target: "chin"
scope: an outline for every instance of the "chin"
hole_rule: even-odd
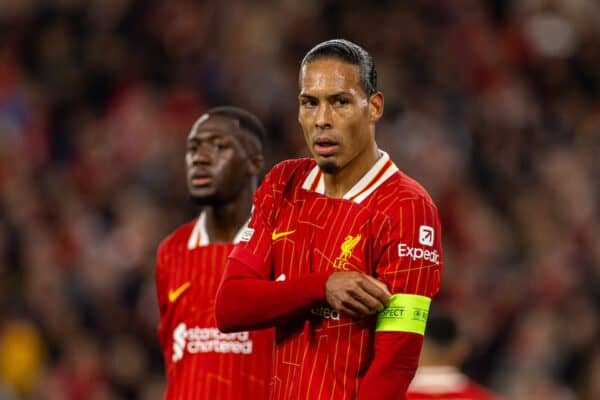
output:
[[[320,168],[323,173],[332,174],[337,172],[340,168],[337,164],[331,161],[323,161],[318,163],[319,168]]]
[[[217,196],[213,193],[204,195],[201,195],[190,193],[189,196],[190,201],[196,205],[201,206],[213,205],[217,204],[219,200]]]

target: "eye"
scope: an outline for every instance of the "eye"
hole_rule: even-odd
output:
[[[344,98],[337,98],[336,100],[335,98],[334,105],[337,106],[344,106],[349,104],[350,102],[348,99]]]
[[[306,98],[302,98],[300,103],[301,103],[302,106],[307,107],[313,107],[317,105],[317,102],[313,99]]]
[[[217,140],[213,142],[213,146],[215,149],[220,151],[228,149],[230,146],[230,145],[227,141],[221,140]]]

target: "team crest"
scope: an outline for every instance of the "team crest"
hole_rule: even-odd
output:
[[[353,250],[360,241],[362,235],[358,234],[354,236],[350,235],[346,237],[340,247],[341,251],[340,255],[334,260],[334,269],[340,271],[344,271],[349,269],[345,266],[348,264],[348,260],[352,255]]]

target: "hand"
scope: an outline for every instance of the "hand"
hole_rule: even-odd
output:
[[[383,310],[388,305],[391,294],[385,284],[370,276],[363,273],[355,272],[335,272],[331,274],[326,283],[326,299],[330,306],[336,310],[344,313],[354,318],[358,318],[374,314]]]

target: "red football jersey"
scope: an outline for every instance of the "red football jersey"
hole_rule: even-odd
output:
[[[255,269],[257,275],[277,281],[293,280],[307,274],[334,271],[360,271],[376,277],[386,283],[392,293],[404,293],[433,297],[439,290],[442,265],[441,232],[438,212],[429,195],[419,184],[398,170],[387,154],[382,151],[379,160],[341,199],[324,196],[324,183],[321,171],[312,159],[289,160],[277,165],[266,177],[255,195],[253,218],[230,257]],[[340,314],[325,303],[311,309],[307,317],[299,317],[277,326],[274,371],[271,399],[355,399],[362,381],[376,357],[374,346],[376,317],[355,320]],[[421,338],[416,349],[415,364],[420,348]],[[405,394],[391,394],[401,399]]]
[[[217,399],[227,400],[244,399],[264,399],[268,397],[268,387],[271,376],[274,339],[272,330],[224,334],[217,330],[214,314],[214,300],[223,272],[227,257],[235,244],[229,243],[210,244],[204,222],[204,214],[197,220],[181,226],[161,243],[157,257],[156,284],[161,318],[158,332],[166,368],[167,384],[166,399],[180,400]]]
[[[414,379],[411,384],[407,396],[407,400],[429,400],[433,399],[444,400],[500,400],[498,397],[470,379],[454,367],[445,367],[421,367],[418,369]]]

